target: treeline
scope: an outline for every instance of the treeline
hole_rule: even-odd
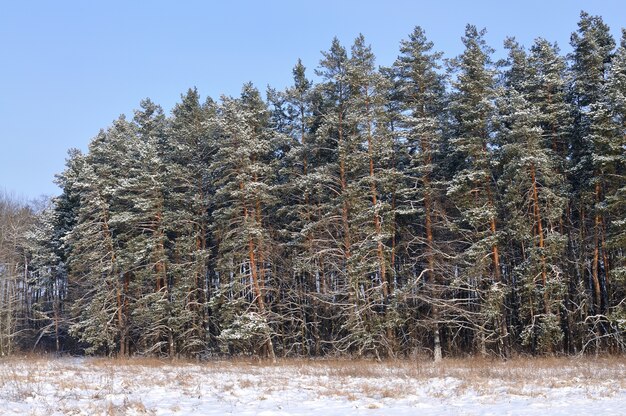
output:
[[[122,116],[92,140],[87,153],[71,150],[65,171],[56,178],[63,193],[39,212],[5,198],[0,205],[0,356],[21,348],[117,355],[204,356],[214,354],[256,354],[268,356],[364,355],[386,357],[428,352],[436,358],[472,353],[506,356],[517,353],[546,354],[625,352],[626,338],[626,30],[618,46],[601,18],[583,13],[571,40],[573,52],[565,58],[554,43],[540,38],[527,50],[510,37],[505,42],[508,58],[495,63],[483,32],[468,24],[462,54],[445,62],[418,26],[401,44],[398,58],[391,67],[377,68],[373,53],[361,35],[347,51],[336,38],[315,71],[317,82],[310,81],[300,61],[293,70],[293,85],[282,92],[269,88],[266,100],[251,84],[245,84],[240,97],[201,101],[196,89],[189,90],[168,116],[152,101],[144,100],[131,121]]]

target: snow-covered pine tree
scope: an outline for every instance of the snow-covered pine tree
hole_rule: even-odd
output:
[[[307,184],[311,189],[311,198],[314,202],[313,215],[305,231],[313,237],[313,245],[310,251],[300,260],[319,267],[319,291],[316,290],[316,299],[323,307],[318,310],[322,328],[320,336],[328,347],[345,335],[342,328],[345,316],[337,306],[347,302],[349,265],[351,255],[352,233],[350,225],[350,197],[348,193],[347,156],[352,151],[348,142],[348,126],[347,121],[349,89],[346,71],[348,58],[346,50],[335,37],[328,51],[322,52],[323,58],[315,72],[322,81],[311,91],[317,103],[313,106],[317,112],[314,139],[310,142],[314,149],[315,164],[308,169]]]
[[[445,295],[446,278],[449,274],[445,245],[446,234],[445,219],[442,204],[443,194],[441,173],[437,161],[441,158],[440,149],[442,140],[445,102],[445,75],[440,72],[442,53],[433,51],[433,43],[429,41],[421,27],[416,27],[407,40],[401,41],[400,54],[392,68],[398,91],[396,99],[399,103],[400,115],[398,125],[401,144],[408,156],[408,164],[402,171],[402,181],[397,184],[397,214],[405,224],[403,228],[404,240],[410,256],[408,260],[410,273],[406,277],[407,295],[414,292],[421,273],[425,271],[425,280],[429,283],[417,292],[418,297],[429,310],[419,317],[420,327],[425,319],[431,321],[427,326],[432,332],[434,360],[439,361],[442,356],[440,329],[441,323],[455,317],[446,316]]]
[[[448,142],[458,162],[455,167],[446,193],[458,210],[457,229],[461,241],[457,285],[461,296],[466,297],[468,306],[464,318],[473,329],[468,340],[483,354],[487,354],[487,344],[506,336],[503,330],[501,313],[504,296],[500,258],[497,196],[493,171],[492,121],[494,112],[495,86],[495,73],[491,59],[492,50],[484,40],[485,30],[478,31],[474,25],[468,25],[462,39],[465,46],[464,52],[450,62],[450,69],[457,74],[452,83],[453,89],[449,106],[453,120],[452,135]]]
[[[561,308],[566,282],[561,264],[565,250],[566,240],[558,226],[565,212],[566,196],[563,175],[559,173],[559,164],[552,147],[554,142],[544,138],[553,133],[552,126],[548,125],[549,130],[545,132],[540,110],[546,105],[532,96],[535,78],[542,75],[536,73],[525,51],[511,38],[504,44],[509,50],[508,68],[505,74],[504,85],[505,89],[498,103],[498,139],[501,167],[502,171],[498,182],[499,188],[503,193],[504,221],[510,255],[512,271],[509,284],[515,296],[513,310],[516,314],[513,320],[521,323],[522,327],[517,329],[523,345],[530,347],[533,353],[552,352],[560,345],[563,334],[559,324]],[[530,101],[534,98],[538,100],[536,104]]]
[[[68,254],[69,278],[80,295],[72,304],[74,319],[69,332],[87,346],[86,352],[125,355],[129,353],[130,340],[129,335],[131,310],[129,289],[131,278],[130,270],[126,269],[118,234],[123,234],[125,225],[120,221],[114,228],[111,219],[117,209],[112,200],[127,167],[123,165],[129,153],[129,144],[135,136],[134,127],[122,116],[106,131],[101,131],[92,141],[74,186],[80,198],[76,224],[66,238],[70,250]]]
[[[543,140],[543,148],[551,150],[551,158],[557,173],[566,179],[569,167],[570,144],[573,128],[573,107],[567,98],[568,90],[567,66],[564,58],[560,56],[558,46],[540,38],[533,43],[528,57],[529,79],[526,86],[528,94],[524,98],[538,108]],[[564,294],[561,324],[563,331],[563,346],[569,351],[573,351],[574,347],[572,341],[575,337],[576,327],[571,323],[579,318],[572,316],[581,312],[578,307],[579,287],[577,283],[580,279],[576,278],[577,270],[576,258],[578,254],[575,244],[569,243],[576,240],[577,230],[570,225],[569,214],[571,210],[570,186],[567,180],[562,183],[561,195],[567,199],[563,216],[559,221],[550,223],[550,232],[556,232],[568,238],[567,251],[568,255],[564,255],[559,263],[566,281],[567,289]]]
[[[610,129],[605,106],[601,104],[602,98],[606,91],[605,86],[612,53],[615,43],[609,28],[600,17],[581,12],[578,30],[571,35],[571,43],[573,50],[571,57],[571,98],[574,108],[574,128],[570,145],[571,155],[570,179],[574,193],[571,214],[571,221],[580,232],[577,239],[573,243],[580,248],[577,257],[578,275],[583,276],[590,295],[590,315],[605,314],[607,306],[607,275],[609,271],[608,256],[605,243],[606,239],[605,231],[608,221],[605,205],[607,179],[605,157],[608,150],[604,144],[606,129]],[[590,269],[585,266],[591,264]]]
[[[610,252],[610,261],[611,265],[609,278],[612,287],[609,296],[611,321],[623,335],[626,330],[626,304],[622,301],[626,296],[626,29],[622,29],[621,43],[613,58],[607,82],[605,99],[610,112],[610,121],[613,126],[612,137],[607,144],[610,150],[613,168],[607,178],[611,185],[606,194],[607,211],[611,218],[607,233],[607,248]]]
[[[350,214],[348,220],[351,231],[351,256],[348,263],[349,288],[353,309],[346,312],[347,321],[345,327],[350,334],[352,347],[361,352],[370,351],[377,355],[395,355],[395,332],[394,311],[389,298],[393,290],[394,277],[390,267],[391,253],[391,236],[393,221],[391,195],[396,177],[393,162],[393,138],[390,131],[386,113],[388,90],[387,80],[375,68],[375,58],[370,46],[366,45],[364,37],[360,35],[352,44],[350,57],[346,64],[346,76],[349,92],[346,104],[349,109],[345,114],[345,121],[349,127],[345,132],[345,149],[339,147],[339,152],[345,152],[346,196],[349,200]]]
[[[117,235],[123,246],[123,257],[131,276],[129,288],[132,294],[132,330],[131,335],[138,352],[145,354],[156,354],[171,355],[175,353],[174,336],[175,330],[171,324],[173,314],[172,295],[173,281],[168,278],[169,260],[165,249],[170,245],[166,229],[165,213],[166,185],[166,166],[162,147],[166,129],[166,119],[161,108],[150,100],[145,98],[140,105],[140,109],[135,111],[133,123],[135,136],[130,143],[126,157],[126,169],[115,192],[116,209],[111,218],[113,224],[126,231]]]
[[[175,338],[177,352],[187,355],[197,355],[207,348],[208,315],[207,302],[211,291],[216,288],[215,275],[215,259],[211,252],[213,244],[210,237],[209,220],[212,210],[214,187],[209,167],[216,150],[214,132],[215,128],[216,104],[209,98],[202,105],[198,91],[194,87],[181,96],[181,102],[174,106],[168,128],[164,154],[166,165],[165,230],[170,242],[168,249],[169,263],[168,278],[173,281],[171,292],[173,309],[172,324],[176,329]]]
[[[220,339],[237,350],[251,348],[260,353],[261,349],[271,360],[275,359],[271,324],[272,320],[268,296],[274,251],[270,226],[267,221],[267,212],[274,205],[272,160],[274,147],[272,130],[268,129],[269,112],[257,89],[250,84],[245,84],[240,99],[223,97],[219,112],[218,125],[219,149],[211,166],[212,173],[216,179],[215,206],[213,213],[213,230],[218,248],[218,263],[220,290],[212,300],[211,304],[215,314],[213,318],[221,330]]]
[[[323,284],[334,287],[345,282],[349,259],[351,255],[350,204],[348,194],[348,181],[346,169],[346,159],[351,150],[347,142],[348,127],[346,119],[349,90],[346,71],[348,57],[346,50],[335,37],[329,50],[325,52],[316,73],[323,80],[318,86],[319,93],[323,99],[322,122],[317,131],[318,146],[321,150],[320,154],[321,162],[316,172],[316,192],[320,198],[320,207],[319,224],[311,224],[327,234],[327,246],[321,249],[329,254],[323,259],[331,271],[329,275],[330,281]]]
[[[561,174],[565,173],[569,139],[572,121],[571,117],[572,109],[567,100],[567,84],[566,63],[559,50],[558,46],[539,37],[531,47],[528,62],[530,77],[527,84],[528,92],[528,100],[539,107],[543,137],[546,142],[543,147],[551,148],[558,168]]]
[[[281,246],[280,264],[276,265],[281,270],[280,291],[283,295],[277,305],[284,320],[281,337],[285,350],[291,353],[321,355],[322,326],[320,318],[327,305],[318,299],[324,289],[323,255],[317,248],[317,241],[324,241],[324,236],[316,232],[312,224],[318,221],[318,197],[325,197],[315,192],[315,173],[320,161],[314,133],[320,118],[312,82],[306,76],[306,69],[299,59],[292,71],[294,83],[283,92],[269,90],[268,97],[272,107],[271,126],[277,136],[281,137],[277,162],[277,194],[281,200],[272,221],[280,229],[276,239]]]

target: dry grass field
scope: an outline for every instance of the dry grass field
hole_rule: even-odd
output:
[[[15,415],[221,415],[226,414],[249,415],[413,415],[419,410],[419,415],[480,414],[580,415],[587,414],[617,415],[626,413],[626,357],[588,358],[519,358],[506,361],[471,358],[445,360],[437,365],[427,360],[368,361],[364,360],[280,360],[276,365],[252,360],[229,360],[198,363],[189,361],[163,361],[155,359],[49,358],[37,356],[0,359],[0,414]]]

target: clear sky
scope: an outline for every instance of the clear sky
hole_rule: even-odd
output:
[[[462,51],[461,37],[467,22],[488,29],[487,40],[500,54],[505,36],[514,36],[527,47],[539,36],[558,43],[564,52],[570,52],[569,35],[575,30],[581,9],[603,17],[619,42],[621,26],[626,26],[626,0],[532,0],[516,1],[486,0],[372,1],[366,0],[266,1],[90,1],[0,0],[0,189],[28,198],[56,194],[60,191],[52,182],[54,174],[63,170],[67,149],[74,147],[85,150],[92,137],[123,113],[130,115],[144,97],[150,97],[168,112],[188,88],[196,86],[202,96],[238,95],[243,82],[251,81],[262,90],[268,85],[281,89],[290,84],[292,67],[300,57],[311,76],[321,57],[320,51],[328,49],[334,35],[348,48],[360,32],[372,46],[379,65],[390,65],[397,55],[399,41],[408,35],[416,25],[422,26],[437,48],[451,58]]]

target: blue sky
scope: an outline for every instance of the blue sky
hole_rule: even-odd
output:
[[[226,2],[194,1],[0,1],[0,189],[28,198],[56,194],[60,191],[52,182],[54,174],[63,170],[67,149],[74,147],[85,150],[90,139],[122,113],[130,115],[144,97],[149,97],[169,111],[189,87],[196,86],[202,96],[238,95],[243,82],[251,81],[263,91],[268,84],[279,89],[291,84],[291,68],[300,57],[311,76],[321,57],[320,51],[328,49],[335,35],[348,47],[359,33],[363,33],[375,52],[379,65],[390,65],[397,56],[399,41],[408,35],[416,25],[422,26],[437,48],[451,58],[462,51],[461,37],[467,22],[488,29],[487,40],[500,54],[505,36],[515,36],[520,43],[529,46],[538,35],[558,43],[564,52],[569,52],[569,35],[575,30],[581,10],[602,16],[619,41],[620,26],[626,25],[626,1],[532,0],[513,2],[491,0],[439,1],[234,1]]]

